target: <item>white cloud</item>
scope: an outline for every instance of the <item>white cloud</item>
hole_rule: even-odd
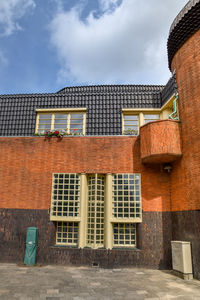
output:
[[[35,3],[34,0],[0,0],[0,35],[7,35],[5,36],[11,35],[14,31],[18,30],[22,29],[21,28],[18,22],[29,10],[35,7]]]
[[[157,0],[125,0],[119,5],[120,1],[114,0],[98,0],[103,12],[98,18],[95,18],[95,12],[91,12],[85,20],[81,20],[80,7],[75,7],[69,11],[59,11],[53,19],[50,27],[51,37],[51,43],[55,47],[60,62],[59,81],[70,84],[78,84],[82,83],[86,84],[127,83],[152,83],[157,84],[166,82],[170,75],[167,66],[167,53],[166,46],[169,28],[174,18],[188,0],[178,0],[180,1],[168,0],[163,1]]]
[[[8,64],[8,61],[3,52],[0,50],[0,66],[4,66]]]
[[[103,12],[109,13],[116,9],[119,5],[121,1],[119,0],[99,0],[99,4],[100,8]]]

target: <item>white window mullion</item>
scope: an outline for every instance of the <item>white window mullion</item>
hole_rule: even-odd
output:
[[[81,174],[81,182],[80,201],[80,212],[81,220],[79,226],[79,236],[78,247],[80,248],[84,248],[86,245],[87,224],[87,200],[86,202],[87,194],[87,179],[86,174]]]
[[[83,135],[87,134],[86,133],[86,114],[83,114]]]
[[[144,126],[144,115],[141,111],[139,114],[139,129],[143,124]]]
[[[36,121],[35,133],[39,132],[38,131],[39,125],[39,114],[37,114]]]
[[[112,249],[113,245],[112,228],[111,218],[112,216],[112,174],[107,174],[106,177],[106,192],[105,203],[105,207],[104,212],[105,210],[104,217],[104,240],[105,248],[108,249]]]
[[[96,227],[97,221],[97,174],[95,174],[95,212],[94,227],[94,246],[96,249],[97,244],[96,241],[96,237],[97,225]]]
[[[51,125],[51,130],[54,130],[54,126],[55,118],[55,114],[52,114]]]
[[[70,125],[71,115],[69,112],[68,116],[67,127],[67,134],[70,134]]]

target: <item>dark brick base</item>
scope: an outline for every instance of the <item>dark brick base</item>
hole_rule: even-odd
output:
[[[55,246],[55,224],[49,221],[48,210],[28,210],[6,209],[0,209],[0,262],[23,262],[25,246],[26,233],[27,227],[34,226],[39,227],[39,239],[37,255],[37,262],[43,264],[50,264],[85,265],[91,265],[96,264],[101,267],[112,268],[110,267],[130,266],[166,269],[171,267],[171,247],[170,243],[171,239],[171,213],[143,213],[143,222],[137,225],[138,246],[138,250],[121,250],[117,249],[111,250],[100,249],[96,250],[86,248],[80,249]]]
[[[200,211],[184,211],[180,212],[172,212],[172,239],[174,240],[187,241],[191,242],[192,254],[193,268],[194,276],[195,278],[200,280]]]

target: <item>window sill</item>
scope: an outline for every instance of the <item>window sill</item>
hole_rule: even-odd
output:
[[[78,246],[66,245],[53,245],[55,246],[50,246],[51,249],[81,249],[77,247]]]
[[[142,250],[134,247],[114,247],[110,250],[118,250],[122,251],[120,250],[129,251],[138,251],[138,252]]]
[[[88,249],[96,251],[94,250],[105,250],[110,251],[114,250],[127,251],[136,251],[140,252],[142,250],[134,247],[113,247],[112,249],[108,249],[101,247],[103,248],[97,248],[95,249],[90,247],[78,248],[77,246],[57,245],[53,245],[55,246],[50,246],[51,249],[64,249],[62,250],[69,249],[76,249],[78,250],[83,249],[88,250]]]

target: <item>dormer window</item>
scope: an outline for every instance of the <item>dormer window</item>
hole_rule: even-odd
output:
[[[143,125],[153,121],[156,121],[160,119],[160,109],[151,110],[147,109],[141,109],[141,111],[128,109],[123,109],[122,126],[122,131],[124,135],[131,135],[135,136],[139,135],[139,128]]]
[[[146,124],[150,122],[159,120],[160,118],[160,114],[156,114],[150,113],[152,114],[144,114],[144,124]]]
[[[139,129],[139,117],[136,113],[136,115],[124,115],[124,134],[138,135]]]
[[[66,133],[67,134],[77,133],[81,134],[85,134],[86,113],[85,112],[86,109],[74,109],[70,111],[66,109],[56,110],[50,109],[44,110],[46,109],[38,109],[37,112],[36,129],[36,133],[44,133],[47,131],[53,130],[62,131]]]

